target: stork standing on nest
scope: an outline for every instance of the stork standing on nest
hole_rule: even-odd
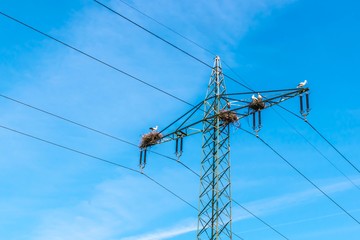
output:
[[[156,127],[150,127],[149,129],[154,132],[155,131],[157,131],[158,127],[159,126],[154,126]]]
[[[257,100],[259,99],[255,97],[253,93],[252,97],[252,101],[255,102],[259,101]]]
[[[258,101],[262,101],[262,97],[263,98],[260,94],[259,92],[258,94],[258,98],[257,96]]]
[[[303,80],[305,81],[299,83],[297,87],[297,88],[301,88],[305,86],[307,84],[307,80]]]

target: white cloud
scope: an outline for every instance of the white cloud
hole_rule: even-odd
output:
[[[173,119],[173,115],[179,108],[183,109],[183,104],[174,100],[98,63],[50,41],[46,40],[36,59],[32,60],[32,65],[16,73],[24,78],[22,84],[12,86],[8,94],[31,104],[105,131],[119,133],[115,136],[125,136],[136,143],[143,130],[156,121],[160,121],[164,124]],[[175,50],[125,22],[116,16],[96,6],[92,6],[75,15],[62,29],[52,32],[62,39],[103,60],[186,100],[192,101],[199,98],[200,89],[207,85],[209,71]],[[77,196],[78,201],[75,205],[45,206],[34,209],[20,208],[26,211],[37,212],[36,221],[42,221],[33,231],[33,239],[40,240],[72,239],[76,240],[89,239],[95,240],[108,239],[118,239],[132,231],[140,229],[176,209],[183,209],[168,199],[173,198],[154,189],[153,184],[138,176],[123,175],[113,179],[94,176],[89,178],[97,185],[90,196]],[[280,0],[238,1],[215,2],[211,4],[207,1],[160,1],[156,4],[149,1],[134,1],[135,5],[143,7],[155,16],[159,14],[163,22],[180,29],[182,33],[218,53],[223,53],[232,48],[246,32],[257,14],[268,13],[274,8],[288,4],[293,1]],[[129,165],[136,167],[137,155],[123,155],[128,150],[125,146],[107,142],[100,138],[29,110],[9,104],[2,107],[2,122],[37,135],[98,155],[125,162]],[[73,169],[57,167],[67,163],[59,152],[34,146],[17,139],[5,142],[12,142],[13,153],[6,153],[4,145],[1,152],[10,156],[21,154],[23,162],[30,165],[35,163],[28,159],[55,159],[59,161],[49,163],[59,172],[53,174],[50,170],[35,172],[41,176],[46,172],[47,179],[37,183],[51,185],[58,181],[64,184],[63,188],[72,188],[71,183],[64,183],[66,177],[76,178],[83,170],[82,162],[74,165]],[[153,232],[146,228],[147,233],[121,239],[153,240],[167,239],[197,230],[193,219],[176,224],[172,221],[161,221],[166,227]],[[266,209],[266,205],[274,211],[285,203],[294,204],[298,201],[308,200],[315,192],[309,191],[288,196],[249,203],[250,208],[261,215],[270,214]],[[179,42],[190,51],[211,64],[211,57],[193,46],[188,45],[167,33],[163,33],[173,41]],[[165,181],[172,178],[181,179],[177,174],[165,174],[161,178]],[[9,157],[14,165],[23,166],[18,157]],[[232,54],[227,52],[223,59],[231,61]],[[249,215],[238,215],[237,220],[249,217]],[[333,191],[347,186],[339,184]],[[162,14],[166,8],[173,14]],[[35,58],[24,53],[23,58]],[[164,113],[168,114],[162,120],[158,120]],[[9,162],[5,155],[1,161]],[[44,166],[37,162],[39,170]],[[164,171],[159,171],[158,176]]]
[[[323,196],[316,188],[276,197],[269,199],[262,199],[258,201],[250,202],[242,205],[244,206],[260,218],[264,216],[273,214],[280,210],[292,208],[297,205],[304,204],[309,201],[313,201]],[[123,240],[158,240],[169,239],[169,238],[182,235],[186,233],[197,231],[196,223],[195,225],[196,220],[193,220],[194,223],[189,225],[189,223],[181,225],[179,224],[173,227],[167,229],[152,231],[151,232],[122,239]],[[323,190],[328,194],[343,192],[355,187],[347,181],[343,182],[338,182],[334,184],[330,184],[322,187]],[[246,212],[235,204],[233,202],[233,208],[234,212],[233,223],[249,218],[253,218],[253,216]],[[315,218],[307,219],[281,224],[277,224],[276,226],[295,224],[321,219],[344,214],[346,213],[341,213],[339,214],[332,214]],[[265,228],[258,228],[260,229],[248,230],[251,231],[259,231]],[[360,179],[357,179],[356,183],[360,183]]]
[[[171,228],[167,229],[163,229],[149,233],[141,235],[138,235],[130,237],[121,238],[121,240],[163,240],[182,235],[191,232],[196,231],[197,227],[194,223],[196,220],[193,221],[193,223],[180,224]]]

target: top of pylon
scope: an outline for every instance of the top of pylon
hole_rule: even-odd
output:
[[[216,54],[214,61],[214,67],[220,67],[221,69],[220,59],[221,58],[217,55]]]

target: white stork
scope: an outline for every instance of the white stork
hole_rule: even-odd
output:
[[[263,98],[260,94],[259,92],[258,95],[257,99],[260,101],[262,101],[262,97]]]
[[[150,127],[149,129],[152,131],[157,131],[158,127],[159,126],[154,126],[156,127]]]
[[[252,99],[255,103],[255,101],[259,101],[258,100],[254,95],[253,93],[252,98]]]
[[[305,81],[299,83],[297,87],[297,88],[301,88],[305,86],[307,84],[307,80],[303,80]]]

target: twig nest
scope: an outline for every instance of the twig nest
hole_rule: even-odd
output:
[[[261,110],[265,108],[265,104],[262,100],[256,99],[258,100],[254,100],[249,104],[249,108],[253,109],[253,110],[257,111]]]
[[[221,121],[224,126],[225,126],[232,123],[235,124],[237,124],[239,119],[236,113],[236,112],[228,110],[222,110],[219,114],[220,121]]]
[[[160,141],[163,136],[161,133],[154,131],[143,135],[141,141],[139,148],[144,149],[148,147],[156,144]]]

